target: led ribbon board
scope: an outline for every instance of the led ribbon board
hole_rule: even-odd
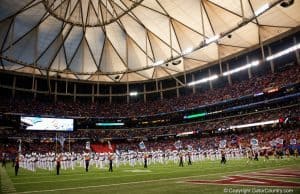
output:
[[[207,113],[205,112],[201,113],[193,114],[185,116],[184,115],[184,119],[190,119],[194,118],[203,117],[207,115]]]
[[[124,126],[124,123],[96,123],[96,126]]]
[[[252,127],[264,125],[267,125],[279,123],[279,119],[275,120],[273,120],[262,122],[253,123],[240,125],[231,126],[229,127],[230,129],[241,128]]]

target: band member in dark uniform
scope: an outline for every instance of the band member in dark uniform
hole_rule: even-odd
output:
[[[6,169],[6,155],[7,154],[3,153],[2,158],[2,167],[5,167]]]
[[[146,153],[144,155],[144,168],[147,168],[147,159],[148,157]]]
[[[226,155],[224,151],[222,149],[221,154],[221,164],[226,164]]]
[[[179,153],[180,163],[179,161],[179,166],[181,167],[185,166],[183,164],[183,153]]]
[[[15,167],[14,165],[15,169],[15,176],[19,175],[18,174],[19,167],[19,163],[20,159],[19,154],[18,154],[15,160]]]
[[[285,152],[286,157],[289,158],[290,158],[290,151],[288,147]]]
[[[16,158],[17,157],[13,156],[12,161],[12,167],[16,166],[15,165],[15,162]]]
[[[109,160],[109,172],[113,172],[113,155],[112,154],[108,156],[110,157],[108,158]]]
[[[265,156],[264,161],[269,160],[269,154],[267,149],[265,149],[264,152],[264,158]]]
[[[258,151],[255,151],[254,156],[254,160],[258,161]]]
[[[57,159],[56,160],[56,165],[57,175],[59,175],[60,171],[61,163],[61,159],[62,159],[61,155],[58,155]]]
[[[248,161],[251,160],[253,160],[253,152],[250,150],[248,150],[247,153],[248,157]]]
[[[188,165],[192,165],[191,158],[191,153],[189,151],[188,156]]]
[[[298,148],[294,149],[294,157],[297,158],[298,156],[298,149],[296,149]]]
[[[90,157],[88,152],[85,156],[85,162],[86,168],[86,172],[88,172],[89,165]]]

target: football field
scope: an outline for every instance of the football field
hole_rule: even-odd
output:
[[[86,194],[93,193],[115,193],[134,194],[147,193],[151,194],[178,193],[296,193],[300,193],[300,158],[297,159],[292,158],[288,159],[278,160],[271,159],[265,162],[261,159],[258,161],[250,161],[248,164],[245,159],[237,160],[229,160],[226,165],[221,165],[219,161],[206,161],[195,163],[189,166],[185,164],[184,167],[180,167],[176,164],[160,165],[162,164],[150,165],[146,170],[141,166],[132,167],[128,166],[122,166],[114,169],[112,173],[105,169],[98,169],[94,166],[90,166],[89,172],[85,172],[84,167],[78,167],[74,170],[61,170],[61,174],[57,176],[55,171],[48,171],[39,169],[35,172],[30,171],[20,168],[18,177],[14,175],[14,169],[11,164],[7,164],[6,168],[1,168],[1,193],[61,193],[65,194],[72,193],[82,193]]]

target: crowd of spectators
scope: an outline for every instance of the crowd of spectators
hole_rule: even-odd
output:
[[[171,134],[175,135],[179,133],[193,131],[212,131],[220,129],[225,129],[235,125],[246,124],[257,122],[260,122],[282,118],[291,117],[296,117],[300,115],[300,111],[299,106],[294,106],[294,107],[276,110],[272,110],[260,112],[255,112],[250,114],[240,115],[233,116],[199,122],[190,123],[178,125],[174,125],[159,127],[140,128],[130,129],[79,129],[72,132],[59,132],[58,136],[63,136],[66,138],[70,137],[73,138],[83,138],[95,140],[103,139],[107,138],[118,139],[139,138],[158,136],[166,135]],[[54,138],[56,134],[55,132],[44,132],[30,131],[19,129],[11,130],[5,130],[0,132],[2,132],[1,136],[16,137],[28,138],[35,139],[40,139],[41,135],[46,137],[49,136]]]
[[[194,149],[203,150],[218,149],[221,140],[227,140],[227,148],[246,148],[251,146],[250,141],[253,138],[257,139],[260,147],[272,147],[271,142],[277,139],[283,139],[283,144],[287,146],[290,145],[290,139],[297,139],[297,145],[299,145],[300,132],[299,128],[292,127],[288,129],[286,128],[281,128],[279,125],[266,129],[255,130],[254,132],[248,131],[241,133],[236,133],[217,135],[209,137],[190,137],[180,138],[181,143],[183,149],[187,149],[190,145]],[[35,141],[30,142],[26,142],[22,143],[22,153],[28,153],[35,152],[39,153],[54,152],[61,152],[61,147],[59,143],[51,142],[46,143],[42,143]],[[149,151],[154,150],[172,150],[176,149],[174,144],[179,138],[169,138],[167,139],[160,139],[148,141],[144,141],[145,146]],[[82,140],[69,143],[68,141],[65,142],[63,151],[68,151],[80,153],[85,151],[85,143],[87,142]],[[117,148],[115,149],[129,151],[127,150],[141,151],[139,147],[139,141],[124,141],[122,142],[112,142]],[[4,144],[0,147],[0,153],[6,152],[7,153],[16,153],[18,149],[18,143],[10,141],[12,142]],[[107,144],[107,142],[103,142],[102,144]],[[96,143],[101,145],[101,142]]]
[[[297,139],[299,142],[300,134],[300,130],[288,130],[280,129],[278,126],[274,132],[273,130],[269,131],[262,131],[247,133],[238,134],[222,135],[212,137],[194,138],[184,138],[180,140],[184,149],[188,149],[188,145],[193,147],[195,149],[205,150],[209,150],[213,149],[214,150],[218,149],[221,140],[226,140],[227,144],[226,148],[246,148],[251,146],[250,141],[253,138],[257,139],[260,147],[271,147],[271,141],[278,139],[283,139],[283,143],[288,146],[290,143],[290,139]],[[149,150],[168,150],[166,149],[174,150],[175,148],[174,144],[176,140],[169,139],[167,140],[154,141],[144,142],[145,146],[149,148]],[[117,149],[124,150],[139,150],[139,145],[137,144],[121,143],[117,145]]]
[[[251,79],[240,82],[234,83],[221,88],[212,89],[201,93],[197,93],[185,96],[175,97],[171,99],[159,100],[143,103],[145,102],[139,102],[127,104],[102,104],[98,102],[91,103],[83,102],[65,102],[59,101],[55,103],[51,102],[42,102],[37,100],[17,98],[13,99],[1,99],[0,106],[0,112],[7,112],[31,114],[46,115],[77,116],[102,117],[135,117],[143,115],[153,115],[161,113],[164,113],[187,109],[231,99],[250,94],[253,94],[261,92],[266,88],[275,87],[281,87],[293,83],[300,83],[300,65],[293,66],[294,67],[281,72],[253,77]]]

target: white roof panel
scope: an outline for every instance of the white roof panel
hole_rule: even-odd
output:
[[[172,0],[78,0],[50,0],[46,1],[36,0],[1,0],[0,7],[0,36],[1,54],[12,62],[7,62],[2,58],[4,70],[39,74],[49,68],[50,76],[59,74],[64,78],[106,82],[119,82],[143,81],[149,79],[163,78],[200,68],[207,64],[218,60],[218,56],[227,57],[259,44],[259,32],[261,41],[266,41],[300,26],[300,1],[295,1],[290,7],[284,8],[278,4],[264,11],[256,20],[253,13],[267,4],[272,5],[276,0]],[[222,36],[214,43],[204,44],[205,39],[214,37],[216,35]],[[176,56],[182,60],[179,65],[171,65]],[[31,64],[38,66],[33,71],[26,67]],[[225,34],[231,30],[231,39]],[[157,62],[161,65],[157,67]]]

